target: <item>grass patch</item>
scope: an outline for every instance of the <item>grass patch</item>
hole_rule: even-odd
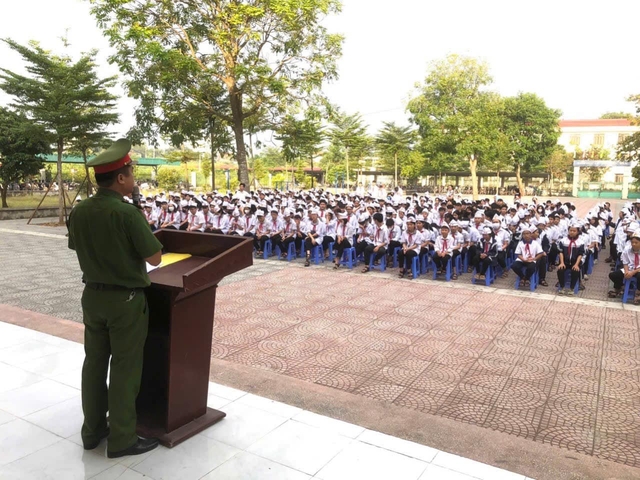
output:
[[[26,195],[14,196],[7,196],[7,203],[9,208],[29,208],[34,209],[38,204],[44,195],[44,194],[35,193],[33,196]],[[57,194],[49,193],[42,204],[41,208],[44,207],[57,207],[59,200]],[[71,196],[73,199],[73,191]]]

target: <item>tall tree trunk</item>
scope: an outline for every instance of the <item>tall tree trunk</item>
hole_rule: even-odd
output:
[[[518,187],[519,188],[521,197],[525,197],[525,191],[521,176],[521,167],[518,163],[515,170]]]
[[[478,199],[478,194],[477,171],[477,158],[473,155],[469,158],[470,173],[471,171],[472,187],[473,199],[474,201]]]
[[[398,187],[398,156],[397,151],[394,155],[395,171],[395,187]]]
[[[82,151],[83,155],[83,159],[86,178],[87,188],[87,197],[88,199],[91,195],[92,191],[92,184],[89,171],[89,167],[87,165],[87,152],[88,151],[84,150]]]
[[[347,192],[349,192],[349,149],[347,148],[345,149],[346,163],[346,180]]]
[[[1,208],[8,208],[7,200],[8,186],[8,181],[4,186],[0,186],[0,193],[2,205]]]
[[[233,128],[236,145],[236,158],[238,165],[238,178],[241,183],[249,184],[248,168],[247,161],[247,155],[244,138],[243,117],[242,94],[234,87],[230,89],[230,103],[233,121]]]
[[[311,171],[311,187],[313,190],[314,186],[314,164],[313,153],[310,157]]]
[[[210,117],[210,133],[211,153],[211,161],[212,183],[212,190],[216,190],[216,186],[215,161],[215,157],[216,153],[214,145],[214,138],[215,134],[214,133],[215,121],[214,117]]]
[[[64,210],[65,202],[63,197],[64,191],[62,181],[62,162],[63,144],[63,140],[59,137],[57,144],[57,177],[56,175],[59,191],[59,215],[58,222],[61,226],[63,223],[63,216],[67,213]]]

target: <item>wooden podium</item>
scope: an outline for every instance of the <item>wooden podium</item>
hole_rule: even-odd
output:
[[[138,432],[142,437],[157,438],[163,446],[172,447],[200,432],[223,418],[225,413],[207,407],[208,388],[216,289],[219,282],[226,276],[253,265],[252,240],[246,237],[217,235],[172,230],[159,230],[155,234],[167,253],[192,254],[189,258],[149,272],[152,285],[146,289],[149,312],[149,330],[144,352],[144,362],[140,392],[137,400]]]

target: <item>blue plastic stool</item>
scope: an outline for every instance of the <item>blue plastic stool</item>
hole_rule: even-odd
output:
[[[395,247],[393,251],[393,259],[392,268],[397,268],[399,267],[398,258],[398,254],[401,249],[401,247]]]
[[[488,286],[495,282],[496,276],[496,272],[494,268],[490,265],[489,265],[485,273],[485,285]],[[472,284],[476,284],[476,277],[478,274],[475,268],[472,271]]]
[[[435,265],[433,261],[431,253],[426,253],[420,257],[420,272],[421,274],[425,274],[431,269],[435,269]]]
[[[263,257],[265,260],[268,259],[272,252],[272,243],[270,239],[266,241],[264,246]]]
[[[624,292],[622,300],[623,304],[628,302],[630,298],[634,298],[634,295],[630,295],[636,290],[637,290],[637,281],[635,277],[634,277],[630,279],[625,279],[624,284]]]
[[[314,264],[318,265],[319,263],[324,262],[324,253],[323,248],[321,244],[314,246],[311,251],[311,259],[313,260]]]
[[[455,260],[455,265],[457,272],[458,276],[461,276],[462,274],[463,264],[462,255],[458,255]]]
[[[591,252],[588,259],[587,271],[586,274],[588,275],[592,275],[594,266],[594,254],[595,253]]]
[[[539,281],[539,276],[537,270],[536,270],[530,279],[530,291],[535,291],[538,285]],[[516,275],[515,289],[518,290],[520,286],[521,281],[520,276]]]
[[[570,279],[571,281],[570,272],[570,268],[566,268],[565,271],[564,286],[565,284],[566,288],[570,288]],[[580,281],[578,280],[574,289],[574,294],[577,295],[579,294]],[[558,291],[562,290],[562,286],[559,286],[557,290]]]
[[[379,261],[380,263],[378,266],[374,265],[374,258],[376,254],[373,251],[370,257],[369,266],[370,270],[377,269],[378,269],[383,272],[386,270],[386,254],[381,257]]]
[[[297,254],[295,246],[295,242],[292,242],[288,244],[288,246],[286,259],[289,263],[290,262],[296,258]],[[280,259],[284,260],[284,257]],[[279,248],[276,249],[279,250]]]
[[[452,271],[452,263],[451,259],[449,259],[446,266],[445,275],[445,279],[447,282],[451,281]],[[437,266],[436,266],[434,261],[432,259],[433,276],[433,280],[437,280]]]
[[[330,262],[333,262],[334,258],[335,258],[334,253],[334,243],[336,242],[330,242],[328,248],[329,253],[329,257],[328,257]]]
[[[462,254],[463,256],[463,268],[461,272],[459,272],[459,274],[468,272],[469,266],[469,253],[470,252],[466,251]]]
[[[415,256],[412,260],[412,266],[411,268],[413,280],[419,276],[420,269],[419,267],[420,265],[420,261],[418,256]]]
[[[353,269],[356,264],[356,250],[354,246],[349,248],[345,248],[343,252],[342,258],[340,261],[340,265],[347,265],[349,269]]]

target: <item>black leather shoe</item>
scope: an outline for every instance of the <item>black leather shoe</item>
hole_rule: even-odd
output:
[[[159,441],[156,439],[147,439],[139,437],[137,442],[129,448],[116,452],[107,451],[108,458],[117,458],[125,456],[138,455],[143,454],[154,449],[159,445]]]
[[[92,450],[98,447],[101,441],[108,437],[110,431],[108,427],[107,429],[99,438],[96,442],[88,444],[86,442],[84,445],[84,449],[87,450]]]

